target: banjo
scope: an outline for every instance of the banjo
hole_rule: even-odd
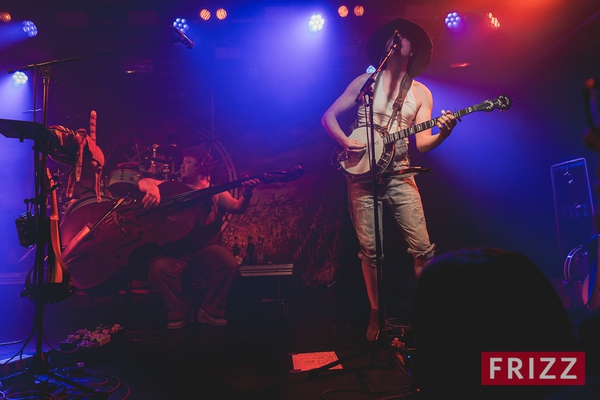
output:
[[[387,169],[395,155],[395,143],[408,137],[420,132],[434,127],[437,123],[438,117],[427,121],[423,122],[387,135],[382,134],[382,127],[376,125],[375,129],[378,135],[375,135],[375,167],[378,175]],[[345,174],[352,179],[364,179],[369,177],[371,173],[371,168],[370,157],[366,148],[359,152],[348,152],[339,145],[334,151],[332,156],[333,164]],[[489,112],[498,109],[501,111],[510,109],[512,103],[512,99],[505,95],[501,95],[493,100],[486,100],[478,104],[457,111],[452,114],[458,119],[463,116],[479,111]],[[365,143],[369,142],[368,125],[362,125],[352,131],[349,137]]]

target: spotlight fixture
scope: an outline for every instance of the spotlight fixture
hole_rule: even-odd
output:
[[[497,18],[493,16],[493,15],[491,12],[487,14],[488,17],[492,26],[495,28],[499,28],[500,26],[500,24]]]
[[[456,12],[451,12],[446,15],[445,22],[446,26],[450,29],[459,29],[462,25],[462,19],[460,15]]]
[[[28,81],[28,79],[27,75],[20,71],[18,71],[13,74],[12,78],[15,85],[16,86],[20,86],[24,84]]]
[[[32,21],[28,20],[24,21],[23,20],[22,27],[24,32],[30,37],[34,37],[37,35],[38,31],[36,26]]]
[[[11,14],[8,12],[4,11],[0,11],[0,22],[10,22],[12,19]]]
[[[184,33],[189,29],[189,26],[186,19],[182,18],[178,18],[173,22],[173,26],[179,30]]]
[[[363,16],[365,11],[363,6],[359,5],[358,5],[354,7],[354,15],[358,17],[362,17]]]
[[[349,15],[349,11],[347,6],[346,6],[343,5],[338,8],[338,15],[343,18],[347,17]]]
[[[311,16],[309,21],[308,24],[309,30],[312,32],[318,32],[322,30],[325,22],[324,18],[319,14],[316,14]]]
[[[211,13],[210,11],[206,9],[202,9],[199,13],[199,15],[201,19],[206,21],[210,19],[211,15]]]
[[[222,20],[226,19],[227,17],[227,12],[225,9],[221,8],[218,8],[215,14],[217,19]]]

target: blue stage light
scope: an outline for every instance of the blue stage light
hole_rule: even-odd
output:
[[[180,30],[181,32],[185,33],[189,28],[189,24],[188,24],[186,19],[181,18],[177,18],[173,23],[173,26]]]
[[[308,24],[309,30],[312,32],[317,32],[322,30],[324,26],[325,21],[323,17],[319,14],[316,14],[311,16],[309,21]]]
[[[28,81],[28,79],[27,75],[22,72],[18,71],[13,74],[12,78],[15,85],[16,86],[20,86],[24,84]]]
[[[38,31],[36,26],[32,21],[28,20],[27,20],[22,23],[23,32],[24,31],[29,37],[33,37],[37,35]]]
[[[462,19],[460,15],[456,12],[451,12],[446,15],[445,22],[446,26],[450,29],[457,29],[461,28],[462,24]]]

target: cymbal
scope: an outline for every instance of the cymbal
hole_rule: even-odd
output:
[[[140,163],[136,162],[122,162],[117,165],[117,168],[135,168],[139,167]]]
[[[150,146],[135,146],[131,148],[134,150],[150,150],[160,148],[176,148],[177,146],[177,144],[166,144],[162,145],[158,144],[154,144]]]

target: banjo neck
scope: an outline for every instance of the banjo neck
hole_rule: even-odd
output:
[[[416,134],[423,131],[433,128],[437,123],[440,117],[417,124],[413,125],[409,127],[388,135],[383,138],[384,144],[387,145],[394,143],[405,138]],[[474,106],[470,106],[472,107],[467,107],[452,113],[455,118],[459,119],[462,117],[472,113],[478,111]]]
[[[377,135],[375,135],[374,146],[375,157],[377,172],[385,171],[392,160],[395,150],[395,143],[407,137],[432,128],[437,124],[439,117],[412,126],[408,128],[400,130],[394,133],[381,132],[381,127],[376,127]],[[350,152],[339,145],[332,155],[332,163],[351,179],[361,179],[369,174],[371,167],[369,157],[365,151],[359,152]],[[505,95],[501,95],[493,99],[489,99],[475,105],[461,109],[452,113],[458,120],[463,116],[479,111],[491,112],[495,109],[508,110],[512,104],[512,99]],[[362,142],[367,142],[369,135],[366,125],[361,125],[354,129],[350,135],[350,137]]]

